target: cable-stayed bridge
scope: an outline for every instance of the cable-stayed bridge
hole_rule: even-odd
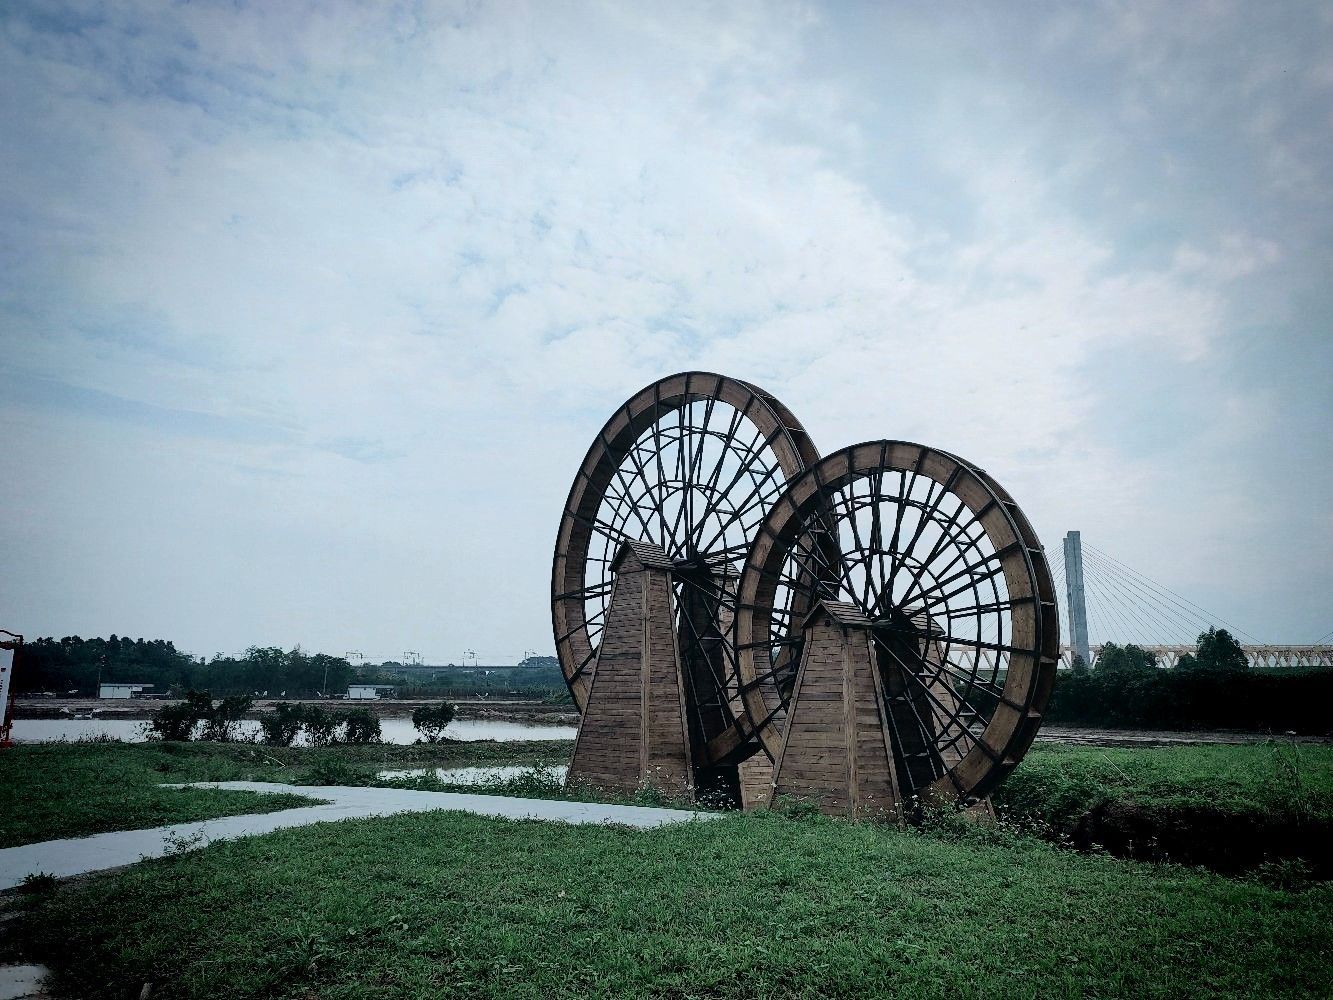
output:
[[[1104,643],[1133,644],[1156,656],[1160,666],[1173,667],[1185,653],[1194,654],[1196,637],[1210,628],[1225,629],[1240,643],[1252,668],[1333,667],[1333,630],[1310,644],[1269,644],[1212,613],[1091,544],[1083,542],[1079,531],[1070,531],[1064,539],[1063,551],[1051,553],[1051,566],[1062,615],[1061,667],[1072,667],[1074,655],[1080,655],[1089,666],[1095,665]]]

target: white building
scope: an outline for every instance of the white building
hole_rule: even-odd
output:
[[[396,693],[396,687],[389,685],[359,684],[349,685],[346,697],[350,700],[377,700],[381,698],[393,698]]]
[[[99,686],[99,699],[131,699],[141,697],[145,691],[154,686],[150,684],[116,683],[104,683]]]

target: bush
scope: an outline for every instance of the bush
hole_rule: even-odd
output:
[[[264,743],[275,746],[290,746],[298,735],[304,716],[302,706],[284,702],[275,704],[272,712],[263,716],[259,719]]]
[[[198,724],[207,722],[213,716],[213,702],[209,692],[199,692],[191,690],[187,692],[184,700],[178,703],[166,705],[154,713],[148,724],[150,737],[168,741],[187,741],[193,738]]]
[[[340,721],[338,717],[315,705],[303,706],[301,713],[301,722],[310,746],[326,746],[336,742],[336,734]]]
[[[369,709],[361,707],[342,712],[339,718],[343,730],[342,741],[352,744],[365,744],[381,742],[381,728],[379,719],[372,714]]]
[[[212,706],[205,720],[203,739],[220,742],[230,742],[236,738],[236,725],[251,708],[253,703],[249,696],[230,696],[222,699]]]
[[[1317,735],[1329,732],[1329,721],[1322,708],[1333,699],[1333,670],[1273,671],[1221,669],[1184,666],[1171,669],[1144,668],[1059,674],[1043,719],[1050,724],[1134,728],[1190,729],[1205,728],[1235,729],[1265,732],[1294,732]]]
[[[154,713],[148,724],[149,737],[166,741],[187,741],[192,739],[197,723],[202,720],[197,707],[188,700],[175,704],[165,705]]]
[[[456,712],[454,706],[446,702],[440,704],[421,706],[414,710],[412,718],[414,726],[422,735],[428,743],[438,743],[444,739],[444,730],[454,720]]]

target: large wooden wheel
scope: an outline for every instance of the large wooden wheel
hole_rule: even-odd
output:
[[[819,458],[802,426],[778,400],[753,385],[712,373],[691,372],[669,376],[639,391],[612,416],[593,442],[572,485],[559,528],[553,564],[552,596],[555,643],[561,667],[577,708],[584,709],[613,583],[612,563],[623,542],[650,542],[661,547],[673,563],[672,577],[681,626],[679,637],[682,665],[692,681],[692,713],[705,741],[731,726],[732,703],[738,700],[734,653],[730,639],[735,583],[760,522],[791,479]]]
[[[855,606],[868,624],[896,771],[903,795],[981,798],[1015,766],[1033,740],[1054,681],[1058,654],[1058,618],[1050,573],[1040,543],[1018,506],[986,473],[947,453],[907,442],[879,441],[853,446],[826,457],[793,480],[785,494],[770,508],[746,563],[738,592],[735,637],[742,700],[767,752],[777,760],[804,640],[801,626],[819,599]]]

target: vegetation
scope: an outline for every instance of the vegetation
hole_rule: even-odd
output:
[[[236,769],[218,766],[214,759],[193,758],[190,766],[178,766],[174,755],[160,752],[168,743],[149,753],[146,746],[109,743],[19,745],[0,752],[0,847],[127,829],[138,829],[225,816],[268,812],[311,804],[311,800],[301,796],[202,789],[164,788],[162,783],[237,777]]]
[[[161,784],[200,781],[253,780],[305,783],[318,767],[340,768],[359,777],[351,783],[368,783],[380,769],[534,763],[571,753],[569,742],[444,742],[434,745],[342,744],[320,748],[265,746],[245,743],[161,742],[138,744],[100,741],[57,744],[20,744],[0,752],[0,847],[122,829],[135,829],[229,815],[264,812],[308,804],[308,800],[289,796],[212,790],[162,788]]]
[[[311,746],[326,746],[338,743],[375,743],[381,741],[381,723],[365,706],[339,711],[329,711],[320,706],[278,702],[269,713],[259,714],[260,736],[265,744],[276,746],[290,746],[303,731]],[[190,691],[182,702],[165,705],[154,713],[148,724],[150,735],[159,740],[181,742],[198,739],[210,742],[230,742],[237,739],[236,725],[253,706],[249,697],[232,696],[215,702],[209,693]]]
[[[1160,669],[1154,655],[1134,644],[1105,643],[1091,672],[1078,656],[1071,671],[1059,675],[1044,720],[1053,724],[1132,728],[1185,729],[1220,728],[1283,733],[1325,734],[1331,727],[1321,707],[1333,694],[1333,670],[1250,670],[1242,646],[1224,629],[1210,628],[1198,636],[1195,653],[1183,655],[1174,669]]]
[[[277,648],[250,647],[240,658],[215,654],[211,659],[195,658],[178,650],[167,640],[133,640],[113,635],[108,638],[40,638],[25,644],[13,679],[17,693],[46,692],[95,696],[98,684],[116,681],[151,684],[157,693],[180,692],[190,689],[215,691],[225,695],[276,696],[292,697],[343,690],[356,674],[346,658],[306,653],[298,647],[288,651]]]
[[[394,661],[355,667],[343,657],[308,653],[297,647],[287,651],[274,647],[250,647],[238,658],[217,653],[211,659],[197,658],[176,649],[172,641],[132,639],[113,635],[106,639],[73,637],[36,639],[23,647],[22,662],[15,675],[16,691],[21,694],[44,692],[62,695],[95,696],[98,683],[117,681],[150,684],[158,694],[180,694],[190,689],[215,691],[221,695],[294,698],[342,692],[354,680],[398,685],[400,696],[409,698],[483,696],[545,698],[565,693],[565,684],[555,657],[530,656],[514,667],[473,667],[450,665],[425,672]]]
[[[190,690],[181,702],[165,705],[156,711],[148,724],[150,734],[159,739],[171,741],[184,741],[199,737],[209,741],[228,742],[236,738],[237,724],[252,707],[252,698],[241,696],[227,697],[215,702],[210,693]]]
[[[150,981],[154,997],[549,997],[624,996],[750,998],[878,995],[923,998],[970,996],[1324,997],[1333,949],[1333,889],[1319,886],[1300,893],[1189,871],[1080,855],[991,830],[961,831],[954,840],[875,826],[759,813],[643,831],[432,813],[315,826],[211,846],[35,897],[21,930],[25,955],[53,966],[57,991],[81,997],[133,997]]]
[[[1101,848],[1121,856],[1196,864],[1225,872],[1243,872],[1282,862],[1297,862],[1311,879],[1333,879],[1333,857],[1327,847],[1333,840],[1333,747],[1277,741],[1258,745],[1117,749],[1042,746],[1034,748],[993,797],[999,815],[1018,829],[1084,849]]]
[[[428,743],[438,743],[443,737],[444,731],[456,715],[454,706],[446,702],[422,706],[413,711],[412,719],[414,726],[422,735]]]
[[[529,657],[515,667],[498,666],[470,667],[451,665],[428,671],[416,670],[409,671],[396,664],[382,664],[373,670],[375,679],[380,682],[396,684],[400,698],[456,698],[474,696],[544,699],[568,691],[555,657]]]
[[[1152,667],[1107,669],[1099,667],[1089,672],[1061,672],[1044,716],[1045,722],[1057,725],[1157,729],[1232,729],[1276,733],[1292,732],[1321,735],[1331,732],[1324,706],[1333,701],[1333,671],[1316,669],[1297,671],[1273,670],[1221,670],[1180,666],[1169,670]]]

